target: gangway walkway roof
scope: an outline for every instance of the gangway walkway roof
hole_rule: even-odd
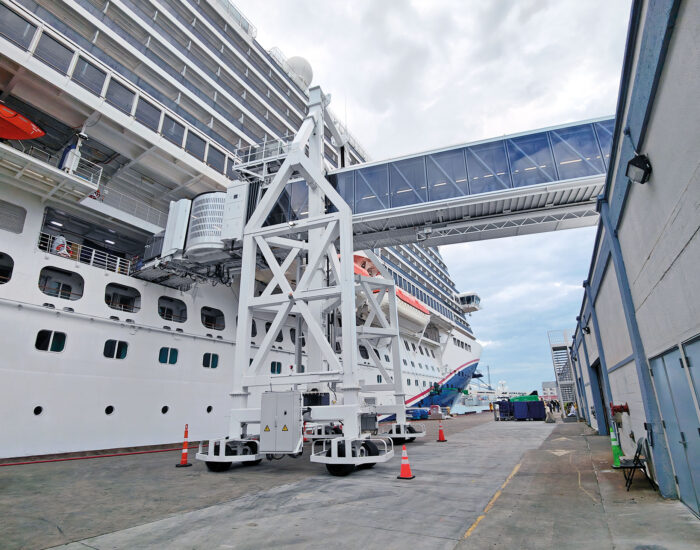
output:
[[[359,165],[331,172],[328,177],[353,210],[354,237],[357,250],[420,241],[433,245],[479,240],[592,225],[596,223],[595,199],[602,190],[610,155],[614,118],[607,117],[471,143],[394,159]],[[304,202],[300,187],[290,189],[288,220],[303,216]]]

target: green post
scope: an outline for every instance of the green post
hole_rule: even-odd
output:
[[[613,456],[613,467],[620,467],[620,458],[623,454],[621,448],[617,439],[615,431],[613,427],[610,427],[610,437]]]

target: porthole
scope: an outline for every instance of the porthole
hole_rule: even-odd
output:
[[[37,415],[41,415],[43,411],[43,407],[41,406],[36,406],[33,410],[34,415],[39,416]]]
[[[167,406],[163,406],[161,409],[161,413],[164,414],[165,414],[169,411],[169,407]]]
[[[211,405],[209,406],[207,406],[206,411],[208,414],[212,412],[213,408]]]
[[[114,407],[110,405],[105,408],[105,413],[106,415],[110,415],[113,414],[114,410]]]

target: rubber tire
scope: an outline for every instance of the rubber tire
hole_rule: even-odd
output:
[[[407,425],[406,430],[409,433],[416,433],[416,431],[414,427],[410,425]],[[410,443],[414,441],[415,441],[416,438],[414,437],[410,438],[408,438],[404,441],[407,443]]]
[[[248,461],[240,463],[244,466],[254,466],[258,465],[262,462],[263,458],[252,461]],[[251,453],[249,454],[256,454],[257,446],[255,443],[250,442],[245,445],[250,449]]]
[[[212,472],[224,472],[230,469],[233,463],[229,462],[220,462],[206,461],[205,463],[208,470]]]
[[[342,477],[346,476],[352,473],[355,469],[355,464],[326,464],[327,471],[333,476]],[[345,456],[345,446],[344,442],[338,443],[338,452],[339,456]],[[326,456],[331,456],[331,449],[329,449]]]
[[[364,441],[362,444],[366,451],[366,456],[379,456],[379,450],[376,444],[371,441]],[[359,465],[357,467],[358,470],[365,469],[369,469],[373,468],[376,464],[376,462],[372,463],[368,463]]]

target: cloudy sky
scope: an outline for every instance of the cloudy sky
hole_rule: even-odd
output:
[[[258,41],[267,49],[277,45],[288,57],[299,55],[309,59],[314,71],[314,81],[333,97],[331,107],[375,160],[569,122],[614,114],[629,12],[628,0],[233,0],[258,30]],[[470,319],[478,338],[486,344],[481,362],[490,364],[492,381],[506,379],[511,389],[532,390],[554,377],[547,342],[547,330],[572,328],[580,305],[583,280],[587,274],[595,229],[583,229],[445,247],[441,250],[459,289],[479,291],[484,308]]]

